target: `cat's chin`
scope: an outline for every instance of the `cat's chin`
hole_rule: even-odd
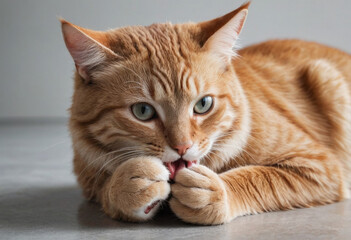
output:
[[[176,173],[180,170],[184,168],[188,168],[192,166],[193,164],[197,164],[197,160],[191,161],[184,160],[183,158],[179,158],[178,160],[172,162],[168,162],[166,163],[165,164],[168,169],[170,173],[170,177],[169,178],[170,180],[174,180]]]

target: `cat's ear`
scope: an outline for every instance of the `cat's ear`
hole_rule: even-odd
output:
[[[217,55],[222,59],[226,61],[230,60],[236,54],[234,50],[235,45],[239,35],[242,29],[248,13],[248,8],[251,2],[247,2],[241,6],[237,9],[221,17],[205,22],[199,23],[201,31],[201,40],[203,44],[203,48],[205,51],[209,51]]]
[[[112,50],[108,48],[108,40],[104,32],[90,30],[79,27],[73,24],[62,19],[60,19],[62,26],[62,31],[65,43],[67,48],[73,59],[75,63],[78,74],[87,82],[91,82],[90,75],[92,70],[96,67],[110,60],[120,58]]]

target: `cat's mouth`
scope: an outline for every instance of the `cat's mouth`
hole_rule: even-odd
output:
[[[192,166],[192,165],[197,163],[197,161],[196,160],[192,161],[188,161],[181,158],[175,161],[171,162],[164,163],[168,169],[170,173],[170,180],[172,180],[174,179],[177,172],[183,168],[188,168]]]

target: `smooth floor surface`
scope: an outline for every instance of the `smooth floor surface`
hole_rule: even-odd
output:
[[[30,123],[0,123],[0,239],[145,239],[199,239],[203,240],[212,239],[326,239],[351,239],[351,200],[325,206],[307,209],[299,209],[283,212],[276,212],[240,217],[225,225],[217,226],[198,226],[182,223],[167,208],[153,220],[147,223],[137,224],[119,222],[108,218],[100,210],[99,206],[88,202],[84,199],[72,173],[72,153],[69,135],[64,122],[44,122]]]

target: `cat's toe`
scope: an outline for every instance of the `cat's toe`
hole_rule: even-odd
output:
[[[196,187],[187,187],[181,184],[177,183],[176,183],[171,186],[172,196],[180,202],[185,206],[195,209],[203,208],[209,204],[211,204],[211,199],[213,198],[212,196],[214,192],[210,190],[202,188]]]

